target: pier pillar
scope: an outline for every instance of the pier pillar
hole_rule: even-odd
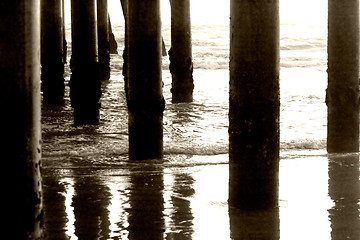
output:
[[[193,78],[192,48],[191,41],[191,27],[190,4],[190,0],[171,0],[171,49],[169,50],[170,66],[170,71],[172,75],[172,86],[171,90],[172,94],[172,103],[187,102],[192,102],[193,98],[193,91],[194,87]]]
[[[71,104],[74,109],[74,122],[77,124],[99,124],[99,113],[101,93],[101,85],[99,73],[99,67],[97,51],[97,33],[96,0],[72,0],[71,3],[72,27],[72,48],[71,67],[70,92]]]
[[[129,115],[129,158],[134,159],[161,158],[163,154],[163,112],[165,103],[162,93],[161,54],[161,30],[160,7],[160,0],[149,0],[147,1],[137,0],[128,1],[127,20],[126,19],[127,28],[127,74],[128,78],[127,85],[127,95]]]
[[[123,60],[123,66],[122,73],[124,80],[124,87],[126,98],[127,104],[128,102],[128,73],[127,75],[128,67],[128,59],[127,55],[128,49],[127,51],[128,45],[128,30],[127,32],[128,26],[127,22],[128,16],[128,0],[120,0],[121,5],[124,18],[125,25],[124,42],[124,48],[122,56]]]
[[[117,47],[118,47],[114,34],[112,30],[112,26],[110,16],[108,16],[109,21],[108,22],[109,36],[109,40],[110,48],[109,50],[111,54],[118,54]]]
[[[328,107],[327,150],[330,153],[359,152],[359,0],[346,0],[342,1],[332,0],[328,0],[328,85],[326,98],[326,102]]]
[[[100,79],[103,80],[109,80],[110,76],[110,44],[109,25],[108,4],[108,0],[97,0],[97,19],[98,41],[98,53],[99,61]]]
[[[66,32],[65,15],[65,0],[62,0],[62,21],[63,37],[63,64],[66,64],[67,62],[67,49]]]
[[[0,104],[1,114],[0,121],[2,141],[0,145],[2,169],[2,203],[4,207],[2,211],[2,216],[5,220],[1,228],[8,233],[8,237],[12,239],[40,239],[42,235],[42,219],[43,213],[41,171],[41,155],[40,88],[40,0],[2,0],[0,4],[0,56]]]
[[[63,0],[56,0],[52,1],[46,0],[42,0],[41,3],[41,66],[42,64],[41,73],[41,80],[42,84],[41,87],[43,94],[43,102],[51,104],[62,104],[64,101],[64,91],[65,87],[63,73],[64,75],[64,63],[63,59],[64,53],[64,47],[63,43],[64,39],[63,18],[63,8],[62,6]]]
[[[280,106],[279,81],[279,0],[231,0],[230,45],[230,97],[229,120],[229,206],[241,209],[264,209],[278,206],[279,141],[279,110]]]

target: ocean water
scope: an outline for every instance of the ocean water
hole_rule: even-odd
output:
[[[171,85],[171,75],[169,71],[169,57],[163,57],[163,79],[164,85],[163,92],[166,102],[166,107],[164,113],[164,141],[165,155],[180,154],[200,155],[209,154],[227,154],[228,138],[227,129],[228,125],[229,71],[229,25],[194,25],[192,31],[194,74],[194,102],[189,104],[172,104],[170,91]],[[326,34],[313,37],[305,36],[298,38],[291,30],[292,25],[282,25],[281,38],[281,64],[280,77],[281,111],[280,115],[281,143],[282,152],[301,150],[324,150],[326,141],[326,118],[325,91],[327,84],[326,62],[327,58],[326,49]],[[109,146],[118,155],[127,155],[127,111],[124,99],[124,92],[122,72],[123,27],[114,25],[113,29],[117,40],[119,54],[111,54],[111,77],[109,81],[103,84],[103,90],[101,114],[101,124],[95,128],[91,127],[80,128],[86,131],[91,129],[110,142],[114,141],[117,147]],[[79,130],[76,126],[72,126],[71,118],[72,110],[69,106],[69,100],[67,95],[67,103],[63,109],[66,119],[56,119],[64,122],[57,127],[59,132],[63,131],[63,137],[68,141],[71,136],[79,137],[71,132]],[[167,51],[170,47],[170,26],[163,26],[163,35]],[[43,131],[45,135],[52,132],[54,123],[43,125]],[[67,30],[68,50],[71,51],[70,29]],[[66,81],[70,79],[70,66],[66,65]],[[54,154],[62,154],[61,145],[55,145],[60,148]],[[73,153],[81,153],[81,149],[75,148]],[[90,154],[92,149],[83,149]],[[65,151],[69,151],[68,145]]]
[[[326,26],[310,24],[305,25],[281,23],[281,67],[280,71],[281,115],[280,129],[281,134],[280,187],[279,209],[269,213],[253,213],[245,216],[230,212],[227,204],[228,164],[228,148],[229,28],[227,24],[193,24],[192,33],[194,73],[194,101],[190,103],[171,104],[171,79],[168,56],[163,58],[163,91],[166,102],[164,114],[164,160],[128,161],[128,145],[127,112],[122,74],[123,26],[114,24],[113,29],[118,45],[119,55],[111,55],[111,79],[102,84],[103,92],[101,114],[101,123],[97,126],[74,126],[67,88],[66,102],[63,107],[43,106],[42,122],[43,142],[43,169],[45,220],[45,232],[48,239],[251,239],[360,239],[359,197],[360,185],[358,155],[326,155],[326,118],[325,91],[327,83],[327,43]],[[170,26],[163,24],[163,36],[168,50],[170,46]],[[70,77],[69,65],[66,66],[65,76],[67,83]],[[67,28],[68,47],[71,52],[70,29]]]

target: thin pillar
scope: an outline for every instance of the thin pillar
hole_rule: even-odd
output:
[[[99,74],[99,68],[97,52],[97,37],[96,4],[96,0],[72,0],[71,3],[72,25],[72,48],[71,67],[72,73],[70,81],[70,92],[71,104],[74,109],[74,122],[77,124],[95,124],[99,123],[99,114],[101,91],[101,84]]]
[[[109,15],[108,17],[109,21],[108,22],[109,36],[110,52],[112,54],[118,54],[117,47],[118,47],[114,34],[112,30],[112,25],[111,20]]]
[[[345,0],[341,1],[333,0],[328,0],[328,84],[326,100],[328,108],[328,124],[327,151],[330,153],[355,152],[359,152],[359,0]]]
[[[63,35],[63,63],[66,64],[67,62],[67,49],[66,32],[65,15],[65,0],[62,0],[62,17],[63,23],[62,21]]]
[[[43,0],[41,3],[41,60],[42,67],[41,78],[42,85],[43,99],[44,103],[57,104],[62,104],[64,101],[64,97],[65,81],[63,76],[64,72],[64,66],[63,57],[64,53],[63,44],[64,39],[63,18],[63,13],[62,0],[56,0],[52,1],[48,0]]]
[[[99,61],[100,79],[103,80],[109,80],[110,76],[110,47],[109,24],[108,5],[108,1],[106,0],[97,0],[97,19],[98,41],[98,51]]]
[[[230,98],[229,121],[229,155],[230,159],[229,202],[229,206],[244,209],[267,209],[278,205],[278,182],[279,160],[279,110],[280,106],[279,85],[279,0],[261,0],[257,1],[247,0],[231,0],[230,53]]]
[[[127,95],[129,114],[129,158],[134,159],[160,158],[163,154],[163,121],[164,99],[162,94],[161,51],[161,30],[160,7],[160,0],[151,0],[147,1],[137,0],[128,1],[127,28],[127,57],[128,61],[127,68],[128,79],[127,84],[128,88]]]
[[[172,94],[172,103],[187,102],[191,102],[193,99],[193,88],[194,90],[193,77],[192,49],[191,40],[191,28],[190,5],[190,0],[171,0],[171,49],[169,50],[170,66],[170,71],[172,75],[172,86],[171,90]]]
[[[1,116],[0,121],[2,142],[0,146],[1,150],[2,170],[2,200],[3,208],[2,215],[5,220],[2,227],[11,239],[40,239],[42,235],[42,187],[40,170],[41,166],[41,148],[40,143],[41,139],[40,106],[40,0],[5,0],[0,2],[0,36],[0,55],[0,102]]]
[[[128,26],[127,22],[128,16],[128,0],[120,0],[121,5],[124,18],[125,25],[124,48],[122,57],[123,59],[123,65],[122,74],[124,78],[124,85],[126,98],[127,104],[128,102],[128,73],[127,75],[128,67],[128,58],[127,54],[128,50],[127,51],[128,45],[128,30],[127,32]]]

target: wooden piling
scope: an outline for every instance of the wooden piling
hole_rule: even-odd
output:
[[[160,7],[160,0],[154,0],[144,1],[140,0],[133,0],[128,2],[127,18],[126,22],[127,26],[127,72],[128,80],[126,84],[128,89],[127,94],[129,117],[129,158],[134,159],[160,158],[163,154],[163,112],[165,103],[162,93],[161,54],[161,30]]]
[[[4,207],[2,213],[3,218],[2,229],[6,230],[8,238],[15,239],[40,239],[42,235],[42,219],[43,213],[41,173],[41,151],[40,94],[40,0],[5,0],[0,2],[0,36],[0,56],[0,104],[1,114],[0,121],[2,142],[0,146],[1,150],[2,174],[2,203]]]
[[[97,19],[98,41],[98,49],[99,65],[100,79],[103,80],[109,80],[110,76],[110,44],[109,25],[108,2],[107,0],[97,0]]]
[[[193,98],[193,91],[194,87],[193,78],[192,48],[191,41],[191,27],[190,4],[190,0],[171,0],[171,49],[169,50],[170,66],[170,71],[172,75],[172,86],[171,90],[172,94],[172,103],[187,102],[192,102]]]
[[[230,165],[229,194],[229,206],[243,209],[264,209],[278,206],[278,182],[279,160],[279,110],[280,106],[279,87],[279,4],[278,0],[261,0],[257,1],[247,0],[231,0],[230,53],[230,98],[229,121],[229,160]]]
[[[118,49],[118,47],[114,34],[112,30],[112,25],[111,20],[109,15],[108,17],[108,21],[109,37],[110,50],[110,54],[118,54],[117,47]]]
[[[64,72],[64,63],[63,59],[64,53],[64,47],[63,43],[64,39],[63,18],[63,13],[62,0],[48,1],[50,0],[43,0],[41,3],[41,66],[42,64],[41,79],[42,84],[41,86],[43,94],[43,102],[51,104],[62,104],[64,101],[64,97],[65,81],[63,76]]]
[[[328,0],[328,85],[326,98],[326,102],[328,107],[327,149],[328,153],[359,152],[359,31],[359,0],[346,0],[342,1]]]
[[[127,22],[128,16],[128,0],[120,0],[121,5],[124,19],[125,24],[124,43],[124,48],[122,56],[123,60],[123,66],[122,73],[124,80],[124,88],[126,97],[127,105],[128,103],[128,73],[127,75],[128,67],[128,58],[127,54],[128,50],[127,51],[128,45],[128,26]]]
[[[67,62],[67,49],[66,32],[65,15],[65,0],[62,0],[62,21],[63,37],[63,64],[66,64]]]
[[[72,27],[72,46],[71,67],[72,73],[70,81],[70,92],[71,104],[74,109],[74,122],[77,124],[99,124],[99,114],[101,91],[101,85],[99,73],[99,67],[97,51],[97,37],[96,4],[96,0],[72,0],[71,3]]]

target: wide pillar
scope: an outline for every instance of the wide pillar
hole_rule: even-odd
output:
[[[95,124],[99,123],[99,114],[101,91],[101,84],[99,74],[99,67],[97,51],[97,33],[96,0],[72,0],[71,3],[72,25],[72,48],[71,67],[72,73],[70,81],[70,92],[71,104],[74,109],[74,122],[77,124]]]
[[[41,62],[41,77],[43,97],[43,102],[51,104],[60,104],[64,102],[64,97],[65,81],[63,76],[64,72],[64,64],[63,60],[64,52],[64,47],[63,40],[64,42],[63,9],[63,0],[56,0],[52,1],[48,0],[42,0],[41,3]]]
[[[2,215],[5,220],[2,227],[10,239],[40,239],[42,235],[42,220],[43,212],[41,172],[41,157],[40,88],[40,0],[5,0],[0,2],[0,36],[0,52],[1,56],[0,61],[0,104],[1,114],[0,121],[2,141],[0,145],[2,165],[2,202],[3,206]]]
[[[326,100],[328,108],[328,122],[327,151],[330,153],[359,152],[359,0],[346,0],[342,1],[334,0],[328,0],[328,84]]]
[[[127,74],[128,78],[127,85],[127,99],[129,114],[129,158],[134,159],[161,158],[163,154],[163,112],[165,103],[162,93],[161,54],[161,30],[160,7],[160,0],[149,0],[147,1],[137,0],[128,1],[127,20],[126,22],[127,26]]]
[[[106,0],[97,0],[97,19],[98,41],[98,53],[99,59],[100,79],[103,80],[109,80],[110,76],[110,45],[109,24],[108,5],[108,1]]]
[[[267,209],[278,205],[279,142],[279,109],[280,105],[279,90],[279,0],[231,0],[230,53],[230,98],[229,121],[229,170],[229,206],[243,209]]]
[[[191,41],[191,27],[190,4],[190,0],[171,0],[171,49],[169,50],[170,66],[170,71],[172,75],[172,86],[171,90],[172,94],[172,103],[187,102],[192,102],[193,98],[193,91],[194,87],[193,78],[192,48]]]

